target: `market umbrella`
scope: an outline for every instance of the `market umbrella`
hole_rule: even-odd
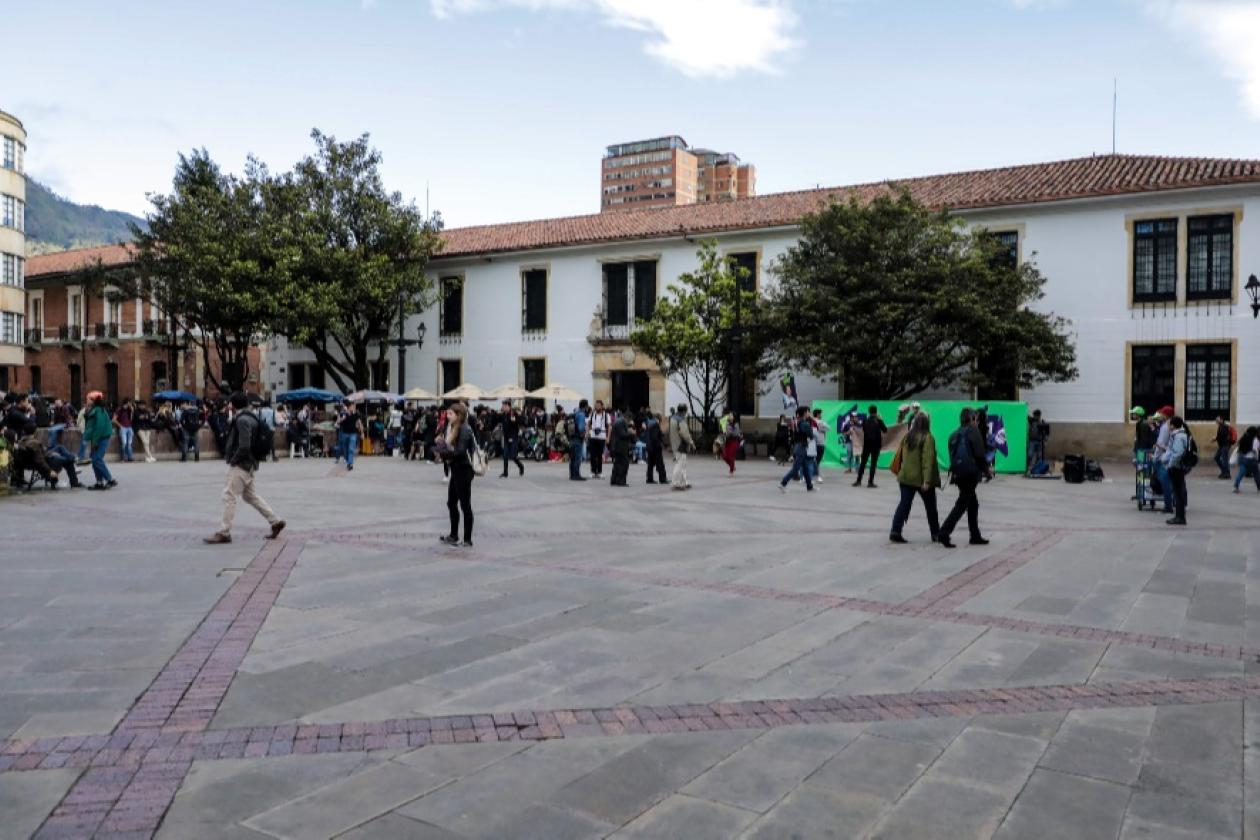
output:
[[[420,387],[415,387],[406,392],[402,395],[403,399],[413,401],[435,401],[439,398],[434,394]]]
[[[454,400],[481,400],[485,398],[484,392],[477,386],[470,383],[464,383],[458,387],[441,395],[443,399]]]
[[[153,399],[159,401],[194,402],[198,399],[195,395],[185,391],[173,390],[159,391],[153,395]]]
[[[526,398],[528,394],[524,388],[518,385],[512,384],[505,384],[486,394],[486,397],[498,400],[518,400]]]
[[[574,402],[582,400],[583,396],[569,387],[559,383],[549,383],[543,387],[527,393],[528,397],[532,398],[556,401]]]
[[[313,402],[320,403],[337,402],[342,399],[338,393],[308,387],[294,390],[276,396],[276,402]]]
[[[345,401],[353,403],[374,402],[395,402],[403,398],[401,395],[393,393],[374,390],[362,390],[351,393],[345,397]]]

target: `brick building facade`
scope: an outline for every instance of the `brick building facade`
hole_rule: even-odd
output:
[[[126,398],[149,399],[157,390],[178,389],[203,397],[220,395],[212,385],[207,391],[204,360],[199,349],[175,341],[164,315],[150,302],[139,299],[114,300],[110,294],[86,295],[83,288],[83,271],[98,260],[105,266],[129,263],[132,254],[125,246],[105,246],[34,257],[28,261],[26,276],[26,300],[25,365],[9,370],[8,390],[31,391],[81,404],[83,395],[92,390],[101,390],[112,405]],[[257,390],[262,351],[256,347],[250,351],[250,390]],[[222,377],[212,349],[211,380],[220,381]]]

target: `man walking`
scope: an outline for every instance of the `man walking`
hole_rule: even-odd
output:
[[[345,410],[337,422],[339,458],[345,457],[347,471],[352,471],[354,467],[354,457],[364,430],[362,420],[357,411],[356,404],[347,401],[344,405]]]
[[[788,482],[803,476],[808,492],[814,492],[812,477],[812,457],[809,453],[809,445],[813,440],[813,427],[808,408],[803,406],[797,409],[794,422],[793,437],[793,465],[780,481],[780,490],[785,493]]]
[[[189,449],[192,449],[194,456],[194,462],[199,462],[200,447],[199,440],[199,431],[203,424],[201,410],[196,404],[191,402],[186,404],[178,411],[178,422],[181,433],[180,443],[181,453],[180,462],[186,462]]]
[[[870,472],[868,482],[868,488],[875,488],[874,480],[878,461],[882,445],[882,435],[888,430],[885,424],[878,414],[878,407],[872,404],[862,425],[863,435],[863,447],[857,477],[853,486],[861,486],[863,474],[869,460]]]
[[[203,541],[209,544],[223,544],[232,542],[230,533],[235,513],[237,496],[241,497],[264,517],[271,529],[268,539],[275,539],[285,527],[285,521],[277,517],[267,503],[254,490],[254,476],[260,456],[264,459],[270,454],[270,443],[261,437],[263,427],[258,417],[249,406],[248,398],[244,392],[237,391],[231,395],[230,402],[235,414],[225,445],[225,459],[228,465],[227,480],[223,491],[224,511],[220,529]]]
[[[1216,416],[1216,425],[1215,441],[1217,449],[1214,460],[1219,469],[1218,479],[1228,480],[1232,478],[1229,469],[1229,457],[1230,449],[1235,440],[1235,436],[1228,422],[1222,416]]]
[[[660,417],[649,412],[646,416],[646,442],[647,484],[667,483],[666,473],[663,459],[664,437],[661,426]]]
[[[971,408],[964,408],[961,413],[960,426],[949,438],[950,468],[953,482],[958,489],[960,495],[939,531],[939,543],[946,548],[954,548],[950,536],[965,511],[967,517],[971,545],[986,545],[990,542],[982,536],[978,524],[979,505],[976,488],[989,469],[985,457],[984,441],[977,425],[977,416]]]
[[[569,419],[565,419],[564,426],[569,448],[570,461],[569,466],[570,480],[577,481],[584,481],[587,479],[581,475],[581,464],[583,459],[584,441],[587,429],[587,413],[589,409],[588,402],[584,398]]]
[[[630,460],[630,450],[634,436],[630,429],[626,411],[618,412],[611,431],[611,451],[613,462],[612,478],[610,483],[614,486],[628,486],[627,478]]]
[[[510,400],[504,400],[502,404],[502,411],[500,423],[502,442],[502,454],[503,468],[500,477],[507,478],[509,463],[514,462],[518,469],[519,475],[523,477],[524,473],[524,466],[519,455],[520,419],[516,411],[512,406]]]
[[[680,404],[669,421],[669,434],[670,446],[673,454],[674,466],[672,481],[672,489],[678,491],[687,490],[691,486],[687,478],[686,468],[688,452],[694,449],[694,442],[686,421],[687,408],[684,404]]]

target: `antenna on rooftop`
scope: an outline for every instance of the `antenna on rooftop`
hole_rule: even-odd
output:
[[[1112,154],[1116,155],[1116,131],[1117,115],[1118,93],[1118,80],[1113,76],[1113,92],[1112,137]]]

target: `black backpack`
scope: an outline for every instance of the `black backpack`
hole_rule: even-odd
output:
[[[1199,458],[1199,451],[1195,439],[1187,431],[1188,443],[1187,451],[1181,457],[1180,462],[1180,466],[1183,472],[1188,473],[1198,464]]]
[[[567,415],[563,424],[564,435],[571,440],[577,437],[577,427],[575,417],[572,415]]]
[[[274,430],[269,424],[265,423],[259,418],[254,415],[255,429],[250,444],[250,450],[254,460],[261,463],[271,457]],[[238,424],[245,414],[237,418]]]
[[[971,478],[979,475],[979,468],[968,445],[967,436],[964,429],[959,429],[951,441],[950,458],[950,471],[955,478]]]

